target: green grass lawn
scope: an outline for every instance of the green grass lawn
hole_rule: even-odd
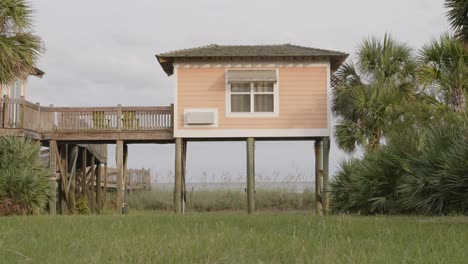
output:
[[[121,216],[113,215],[91,216],[40,216],[6,217],[0,218],[0,263],[468,263],[468,219],[461,217],[382,217],[338,216],[320,217],[305,213],[280,212],[276,213],[261,213],[250,216],[243,213],[192,213],[182,216],[178,216],[168,213],[134,212],[129,215]]]

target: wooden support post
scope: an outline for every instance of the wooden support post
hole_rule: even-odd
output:
[[[248,213],[250,214],[254,212],[255,210],[255,139],[253,138],[247,138],[247,205]]]
[[[128,177],[129,179],[128,170],[128,148],[127,144],[124,144],[124,148],[123,167],[123,179],[124,183],[123,204],[122,210],[123,213],[127,213],[128,209],[127,207],[128,191]]]
[[[329,162],[330,142],[330,138],[328,137],[324,137],[323,142],[323,190],[322,194],[324,207],[324,214],[328,214],[330,209],[329,206],[329,198],[330,194],[329,189]]]
[[[105,205],[107,201],[107,182],[108,178],[107,167],[107,163],[104,163],[104,175],[103,173],[104,181],[104,188],[103,201],[103,205]]]
[[[174,205],[175,213],[180,214],[178,213],[182,213],[182,205],[181,201],[182,195],[182,138],[176,138],[175,141],[175,176],[174,197]]]
[[[102,202],[101,204],[101,163],[99,162],[97,163],[96,174],[96,211],[99,215],[101,211]]]
[[[124,144],[122,140],[118,140],[116,143],[116,163],[117,171],[116,188],[117,192],[116,201],[116,210],[118,214],[122,214],[123,196],[123,165],[123,161],[124,157],[123,152]]]
[[[81,171],[82,169],[81,180],[81,193],[82,197],[87,197],[88,195],[87,175],[87,150],[86,148],[82,148],[82,154],[81,152],[82,158],[82,166]]]
[[[49,200],[49,213],[54,216],[57,212],[56,208],[57,206],[56,202],[57,192],[57,175],[56,177],[57,169],[57,165],[56,167],[57,159],[57,155],[56,157],[57,149],[57,144],[55,140],[51,140],[49,143],[49,167],[52,172],[51,179],[50,177],[52,188],[54,191],[54,197],[50,199]]]
[[[61,165],[60,166],[60,170],[62,185],[62,191],[63,195],[62,195],[65,199],[65,204],[61,203],[62,207],[62,209],[61,207],[62,213],[67,212],[68,207],[64,205],[68,205],[69,196],[68,189],[68,161],[68,145],[63,143],[60,149],[60,161]]]
[[[315,159],[315,187],[316,209],[316,214],[318,215],[322,215],[323,213],[322,192],[321,193],[322,187],[322,183],[321,176],[322,172],[321,155],[321,147],[322,139],[318,139],[314,141]]]
[[[75,206],[76,202],[75,195],[75,187],[76,189],[75,182],[76,170],[78,154],[79,154],[78,148],[75,144],[71,150],[71,152],[69,156],[71,159],[71,165],[70,176],[68,180],[68,185],[66,191],[68,194],[68,198],[69,198],[67,202],[68,208],[69,213],[74,213],[75,211]]]
[[[95,190],[94,185],[96,173],[95,164],[95,159],[94,155],[91,155],[91,165],[90,163],[91,169],[90,188],[89,203],[91,212],[94,213],[95,211],[95,201],[94,194]]]
[[[185,140],[183,140],[182,145],[182,157],[181,180],[181,191],[182,199],[181,197],[182,207],[182,213],[185,213],[186,209],[186,161],[187,145],[187,141]]]

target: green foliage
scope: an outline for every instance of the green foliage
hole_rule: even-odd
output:
[[[382,41],[375,38],[365,39],[359,49],[356,63],[349,62],[342,66],[336,74],[341,83],[333,91],[332,110],[337,118],[338,123],[335,130],[335,136],[339,147],[347,152],[354,152],[358,146],[368,151],[373,151],[377,149],[384,138],[385,132],[400,115],[403,105],[409,100],[415,97],[415,72],[416,66],[411,49],[405,44],[396,41],[386,34]]]
[[[468,43],[468,2],[465,0],[445,0],[445,7],[448,8],[447,14],[451,27],[455,32],[457,39],[466,43]]]
[[[425,114],[415,114],[411,111],[392,132],[388,134],[386,144],[378,150],[371,153],[367,153],[360,159],[353,159],[341,162],[339,171],[331,183],[332,210],[339,213],[360,213],[365,214],[388,213],[409,213],[432,214],[468,213],[468,123],[466,115],[458,115],[448,112],[438,117],[437,109],[432,111],[432,117],[428,120],[418,118]],[[418,106],[427,109],[433,109],[438,107],[428,107]]]
[[[468,91],[468,50],[463,47],[461,43],[448,34],[444,34],[439,40],[434,40],[425,46],[420,50],[418,59],[420,64],[418,71],[418,78],[421,84],[425,86],[428,93],[432,95],[440,101],[452,107],[455,111],[459,112],[466,111],[467,107],[466,100],[466,94]]]
[[[40,151],[40,144],[27,139],[12,137],[0,137],[0,201],[4,199],[9,199],[26,207],[29,213],[38,213],[44,208],[47,202],[53,195],[49,178],[51,175],[50,171],[41,163],[39,155]]]
[[[438,124],[432,128],[431,132],[428,136],[426,146],[416,155],[412,155],[408,156],[407,160],[411,170],[402,174],[402,183],[398,186],[402,201],[403,207],[413,212],[425,214],[446,214],[455,212],[464,214],[468,214],[468,124],[466,118],[453,123],[443,124]]]
[[[39,56],[42,51],[42,43],[39,37],[35,36],[32,32],[32,14],[33,12],[24,0],[2,0],[0,3],[0,83],[7,84],[18,78],[22,78],[35,71],[34,67]]]
[[[75,205],[75,212],[79,214],[91,214],[91,211],[88,205],[88,196],[86,195],[82,197],[81,197]]]

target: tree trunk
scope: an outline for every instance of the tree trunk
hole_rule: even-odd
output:
[[[456,88],[452,90],[451,95],[449,99],[450,101],[450,106],[451,104],[455,112],[462,112],[466,110],[466,99],[464,90],[460,88]]]

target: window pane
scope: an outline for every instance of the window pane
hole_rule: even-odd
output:
[[[231,92],[250,92],[250,83],[231,83]]]
[[[243,95],[245,94],[240,95],[236,95],[235,94],[231,95],[231,112],[250,112],[250,96],[249,94]]]
[[[274,98],[273,94],[261,95],[256,94],[255,96],[254,94],[254,104],[255,112],[274,112]]]
[[[255,83],[254,86],[254,92],[273,92],[274,83]]]

